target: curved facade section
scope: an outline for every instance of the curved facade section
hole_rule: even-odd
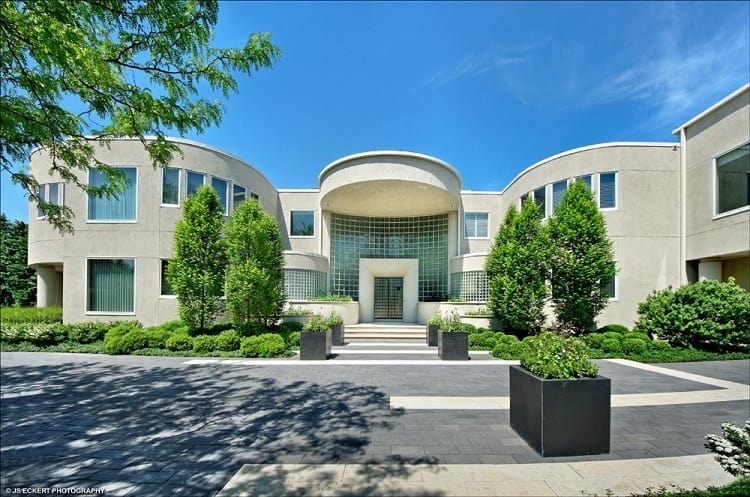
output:
[[[445,162],[425,155],[408,152],[384,151],[358,154],[339,159],[326,167],[319,176],[320,206],[327,211],[358,216],[383,217],[432,215],[456,210],[459,204],[461,179],[456,170]]]
[[[176,318],[176,302],[162,277],[165,265],[172,256],[174,226],[181,217],[181,207],[188,194],[204,183],[217,189],[228,216],[237,204],[255,196],[266,211],[275,215],[278,208],[278,193],[264,175],[242,160],[211,147],[185,140],[172,139],[181,146],[182,156],[176,154],[168,171],[154,168],[141,142],[134,139],[121,139],[96,149],[96,159],[125,171],[130,185],[117,200],[91,199],[79,189],[63,184],[59,178],[47,175],[51,162],[45,149],[36,150],[31,157],[31,170],[41,185],[43,195],[71,207],[74,213],[74,235],[61,236],[42,219],[38,219],[35,204],[29,207],[29,264],[37,270],[41,301],[61,301],[63,308],[63,317],[66,322],[92,320],[137,319],[147,325]],[[77,174],[82,182],[92,184],[103,181],[97,170]]]

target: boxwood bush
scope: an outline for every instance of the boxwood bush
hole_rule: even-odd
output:
[[[638,354],[644,352],[648,347],[647,342],[641,339],[637,338],[625,338],[621,344],[621,350],[626,354]]]
[[[614,354],[622,352],[622,345],[620,340],[616,338],[605,338],[602,342],[600,348],[605,352]]]
[[[610,324],[600,328],[595,332],[599,333],[614,332],[622,334],[628,333],[630,330],[626,326],[619,324]]]
[[[282,354],[286,349],[286,344],[283,339],[279,334],[271,333],[266,333],[259,335],[246,338],[241,341],[240,353],[246,357],[259,357],[264,358],[273,357],[277,357]]]
[[[168,350],[173,351],[188,351],[193,349],[193,338],[186,333],[176,333],[169,337],[166,341],[165,346]]]
[[[193,351],[197,353],[208,353],[216,349],[216,336],[210,335],[200,335],[193,337]]]
[[[596,377],[598,373],[598,368],[590,359],[587,346],[582,339],[574,337],[564,337],[549,331],[545,331],[536,336],[529,337],[522,342],[524,346],[520,358],[520,362],[522,366],[538,376],[545,378],[551,378],[568,379],[586,377]]]
[[[638,307],[639,318],[636,324],[636,330],[668,340],[672,346],[718,351],[747,350],[750,346],[750,293],[737,285],[732,277],[726,282],[707,280],[683,286],[676,289],[669,288],[659,291],[655,291],[643,302]]]
[[[104,338],[104,349],[107,354],[129,354],[138,349],[147,347],[148,341],[140,323],[136,321],[125,321],[117,324],[109,329]]]
[[[297,332],[303,330],[303,324],[299,322],[295,321],[286,321],[278,324],[278,331],[281,333]]]
[[[241,338],[238,332],[234,330],[225,330],[215,337],[215,350],[224,351],[235,351],[239,350],[241,343]]]
[[[478,331],[470,333],[468,337],[468,343],[470,347],[483,350],[492,350],[497,345],[498,333],[488,330],[483,331]]]
[[[108,323],[104,322],[82,322],[84,323],[71,324],[65,325],[68,340],[76,343],[87,344],[103,340],[108,330],[114,326],[116,326],[116,324],[112,322]]]

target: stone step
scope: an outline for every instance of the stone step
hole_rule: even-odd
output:
[[[377,323],[361,323],[354,325],[346,325],[344,331],[344,340],[347,342],[383,342],[390,343],[394,342],[403,343],[423,343],[426,338],[426,329],[424,325],[409,324]]]

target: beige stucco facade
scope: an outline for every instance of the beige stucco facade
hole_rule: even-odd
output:
[[[134,219],[114,222],[88,219],[88,197],[75,187],[65,187],[63,202],[75,212],[74,234],[62,236],[36,215],[36,205],[29,205],[29,264],[38,271],[38,305],[62,305],[64,321],[135,319],[149,325],[176,318],[176,297],[162,294],[161,267],[173,254],[173,233],[186,193],[188,171],[205,175],[207,185],[215,178],[227,186],[227,215],[231,215],[233,185],[244,188],[248,196],[257,196],[263,209],[278,220],[285,251],[287,285],[292,305],[323,305],[305,302],[314,295],[343,292],[346,287],[356,294],[356,301],[346,306],[347,323],[378,318],[377,278],[396,278],[402,306],[401,321],[422,323],[452,294],[480,308],[487,298],[483,264],[509,205],[519,205],[521,197],[542,195],[548,217],[552,212],[558,189],[580,176],[589,181],[605,218],[619,270],[615,283],[616,296],[598,318],[598,324],[621,323],[632,327],[638,304],[653,290],[703,278],[726,279],[731,276],[743,287],[750,288],[750,208],[746,205],[728,212],[716,213],[716,161],[750,143],[750,93],[747,85],[676,130],[679,143],[607,143],[566,151],[525,168],[502,192],[464,191],[459,170],[439,159],[414,152],[386,151],[367,152],[343,157],[322,168],[316,189],[276,189],[259,170],[239,158],[200,143],[176,139],[184,155],[176,156],[171,168],[180,170],[178,204],[162,205],[162,171],[153,168],[139,140],[115,140],[97,150],[97,158],[106,164],[137,168]],[[91,310],[89,262],[112,259],[133,260],[133,305],[128,312],[99,312]],[[61,181],[47,175],[51,161],[43,149],[31,155],[31,171],[41,184]],[[390,219],[394,226],[387,236],[367,228],[368,223],[387,227]],[[424,250],[424,240],[435,240],[437,249]],[[303,227],[303,232],[293,225],[293,215]],[[358,250],[355,261],[347,247]]]

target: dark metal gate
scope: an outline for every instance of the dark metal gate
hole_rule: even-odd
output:
[[[403,319],[403,278],[391,277],[374,277],[374,319]]]

